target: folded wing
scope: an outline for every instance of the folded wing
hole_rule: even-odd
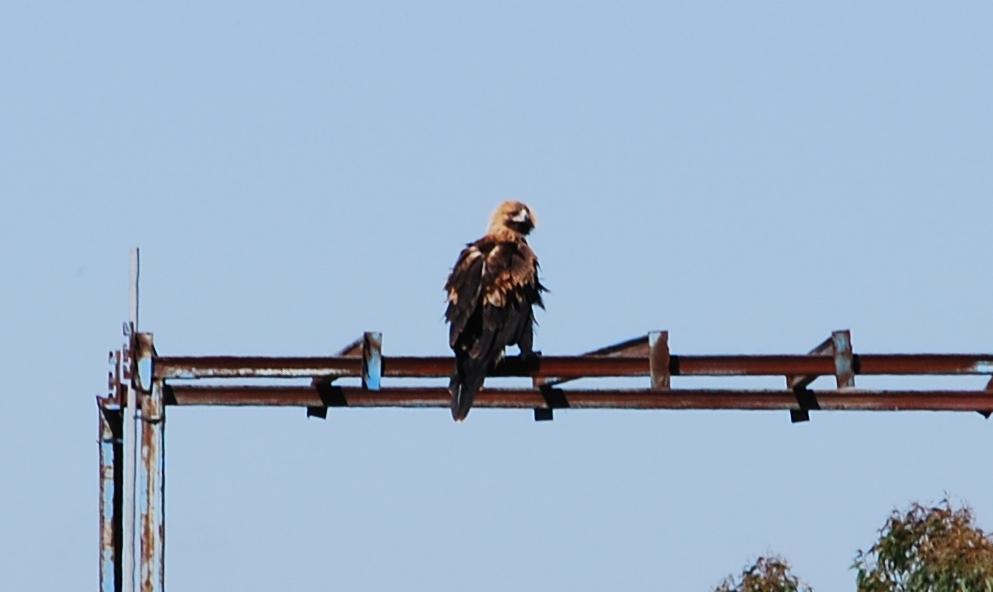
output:
[[[485,237],[466,247],[460,254],[446,285],[449,297],[446,318],[450,324],[450,344],[456,356],[456,368],[450,386],[453,395],[452,412],[456,419],[464,418],[487,373],[508,345],[519,345],[523,354],[531,354],[534,320],[533,305],[542,306],[541,295],[543,288],[538,280],[538,261],[525,241],[497,241]]]

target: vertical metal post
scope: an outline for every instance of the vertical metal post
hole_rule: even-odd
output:
[[[100,529],[99,533],[100,549],[100,592],[120,592],[122,588],[123,563],[121,554],[123,538],[122,525],[122,482],[123,470],[122,415],[119,407],[110,405],[97,397],[99,424],[100,493]]]
[[[373,391],[380,391],[382,366],[382,357],[381,353],[382,343],[382,332],[364,332],[362,352],[363,356],[363,369],[362,382],[363,388]]]
[[[134,522],[135,514],[136,448],[136,433],[135,424],[137,413],[137,396],[134,384],[136,374],[134,370],[135,350],[135,339],[138,329],[138,296],[140,267],[139,262],[139,249],[136,247],[131,250],[129,293],[129,321],[124,330],[128,338],[126,362],[129,366],[131,379],[127,384],[127,392],[123,415],[124,444],[123,457],[123,543],[123,592],[134,592],[135,566],[134,552],[135,548]]]
[[[855,385],[854,357],[851,339],[851,334],[849,330],[840,330],[832,332],[832,340],[837,388],[853,388]]]
[[[668,342],[668,331],[653,331],[648,333],[649,355],[649,359],[652,390],[669,390],[671,385],[670,372],[669,368],[670,360],[670,352]]]
[[[141,443],[140,447],[141,471],[138,499],[140,538],[140,559],[139,582],[141,592],[164,592],[165,522],[164,502],[165,474],[164,448],[165,442],[165,407],[163,398],[164,384],[162,380],[152,380],[154,355],[153,339],[151,333],[139,333],[136,339],[139,347],[138,360],[138,381],[141,391]]]

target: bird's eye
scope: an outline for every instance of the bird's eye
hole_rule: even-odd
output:
[[[528,212],[526,209],[522,209],[515,214],[511,219],[513,221],[518,223],[522,223],[528,221]]]

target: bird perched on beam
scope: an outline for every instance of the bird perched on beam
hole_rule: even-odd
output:
[[[533,354],[534,304],[543,308],[541,293],[545,289],[538,280],[538,260],[525,238],[536,225],[534,214],[527,205],[518,201],[505,201],[493,213],[488,231],[483,237],[467,245],[461,252],[445,285],[449,298],[445,317],[450,324],[449,344],[455,354],[456,363],[449,387],[452,396],[451,410],[454,421],[464,420],[469,411],[475,395],[482,385],[487,373],[501,358],[507,346],[517,344],[523,357]]]

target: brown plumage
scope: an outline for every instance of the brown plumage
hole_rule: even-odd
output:
[[[445,285],[448,296],[446,319],[450,324],[449,344],[456,356],[456,364],[449,388],[452,395],[451,411],[455,421],[462,421],[468,413],[476,393],[481,387],[487,373],[500,358],[508,345],[518,345],[522,356],[532,355],[534,318],[533,305],[542,306],[541,292],[545,290],[538,280],[538,262],[525,237],[535,226],[536,220],[529,206],[517,201],[506,201],[493,213],[488,231],[483,237],[467,245],[461,252]]]

